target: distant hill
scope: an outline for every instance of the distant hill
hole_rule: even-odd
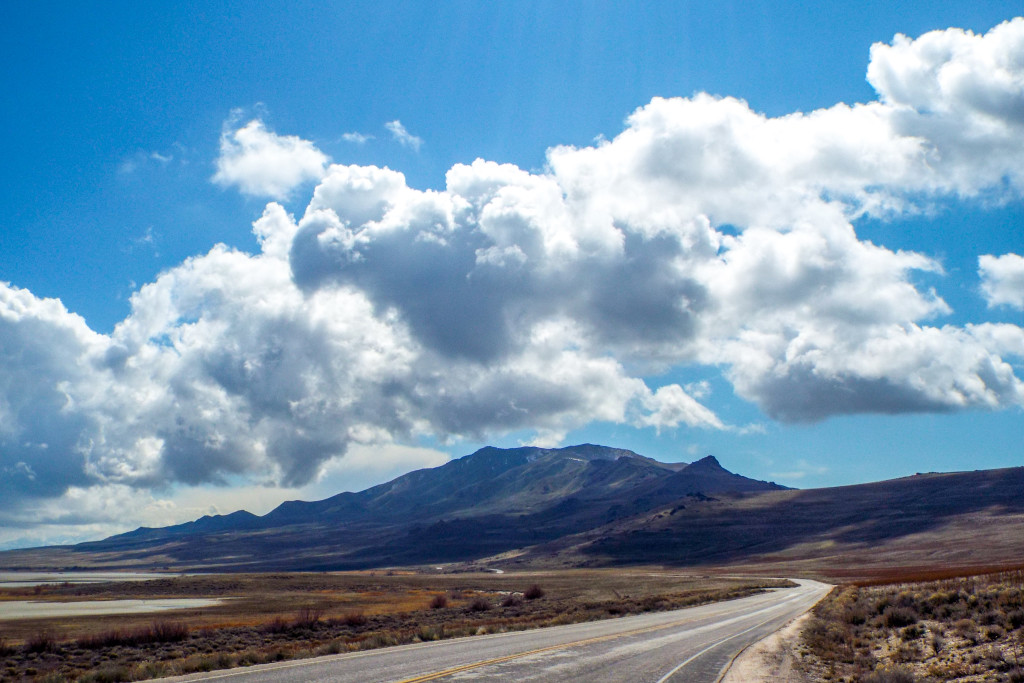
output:
[[[825,576],[864,576],[891,567],[920,568],[1004,566],[1024,564],[1024,467],[954,473],[932,473],[861,485],[804,490],[765,492],[753,495],[724,494],[672,504],[531,548],[516,559],[521,563],[533,561],[581,565],[652,564],[744,566],[786,573],[802,570]]]
[[[711,456],[690,464],[661,462],[624,449],[585,444],[558,449],[486,447],[438,467],[418,470],[358,493],[344,493],[315,502],[289,501],[261,517],[242,511],[164,528],[142,528],[100,541],[63,548],[59,552],[15,551],[0,554],[0,567],[45,562],[91,566],[146,566],[231,571],[274,569],[347,569],[397,565],[464,561],[550,541],[641,513],[681,498],[728,492],[782,491],[785,487],[729,473]]]
[[[1003,565],[1024,563],[1024,468],[923,475],[854,486],[796,490],[730,473],[711,455],[690,464],[660,462],[626,450],[587,444],[558,449],[489,447],[435,468],[419,470],[358,493],[342,493],[318,502],[290,501],[261,517],[242,511],[163,528],[142,528],[97,542],[0,553],[0,569],[143,568],[206,571],[333,570],[460,563],[510,568],[652,564],[713,567],[728,566],[787,575],[803,571],[825,576],[862,575],[873,568]]]

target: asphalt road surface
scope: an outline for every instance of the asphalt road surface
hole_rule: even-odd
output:
[[[316,681],[335,683],[419,683],[429,681],[565,681],[595,683],[714,683],[733,657],[747,645],[762,639],[811,607],[829,591],[830,585],[798,579],[798,588],[778,589],[750,597],[686,609],[517,632],[456,639],[192,675],[164,680],[175,681],[223,681],[227,683],[292,683]]]

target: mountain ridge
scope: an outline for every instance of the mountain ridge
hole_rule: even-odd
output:
[[[77,568],[238,572],[253,571],[370,569],[388,567],[485,566],[515,569],[660,564],[666,566],[751,568],[774,575],[797,571],[842,573],[844,567],[1004,565],[1024,559],[1024,468],[922,474],[885,481],[820,489],[792,489],[728,472],[712,455],[690,463],[663,463],[631,451],[587,443],[559,449],[487,447],[434,468],[417,470],[359,492],[345,492],[317,501],[287,501],[260,518],[243,510],[158,529],[142,529],[79,545],[0,553],[0,568],[42,570]]]
[[[560,448],[524,447],[505,449],[488,446],[437,467],[416,470],[359,492],[343,492],[318,501],[286,501],[261,517],[243,510],[160,528],[145,528],[70,547],[74,553],[107,557],[115,561],[149,562],[154,566],[173,566],[222,571],[266,569],[354,569],[388,565],[458,562],[552,540],[598,526],[695,493],[785,490],[775,483],[757,481],[727,471],[712,457],[693,463],[665,463],[627,450],[589,443]]]
[[[205,516],[197,520],[167,527],[143,527],[105,539],[99,543],[123,537],[140,538],[150,531],[169,534],[264,528],[276,525],[307,522],[312,515],[324,520],[352,523],[372,518],[378,521],[391,520],[414,513],[429,519],[442,515],[458,517],[496,509],[509,513],[537,511],[552,501],[556,504],[563,497],[551,488],[554,479],[570,477],[561,490],[566,495],[580,494],[581,484],[607,484],[618,473],[628,478],[630,468],[646,468],[646,472],[633,472],[640,478],[650,478],[655,472],[663,472],[669,477],[695,466],[702,476],[714,478],[709,488],[720,490],[731,485],[737,490],[764,490],[785,488],[771,482],[760,482],[727,472],[712,455],[692,463],[665,463],[629,450],[586,443],[562,448],[521,447],[505,449],[488,446],[434,468],[419,469],[358,492],[344,492],[316,501],[290,500],[259,517],[242,509],[225,515]],[[509,505],[507,499],[492,503],[497,494],[515,491],[521,501],[519,506]],[[440,499],[432,505],[421,500],[428,496]],[[416,491],[418,500],[410,502],[409,493]],[[608,467],[623,458],[628,464]],[[566,461],[576,461],[582,465],[569,465]],[[532,465],[526,473],[517,471]],[[700,483],[688,482],[690,489]],[[525,487],[523,478],[532,480]],[[577,480],[582,473],[584,482]]]

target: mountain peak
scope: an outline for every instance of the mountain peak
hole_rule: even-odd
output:
[[[712,454],[705,457],[690,464],[687,468],[695,468],[708,470],[713,469],[720,470],[724,470],[724,469],[716,458]]]

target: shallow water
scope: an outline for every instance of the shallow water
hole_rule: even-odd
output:
[[[0,572],[0,589],[7,588],[30,587],[38,585],[97,583],[116,581],[143,581],[177,576],[176,574],[162,573],[127,572]]]
[[[12,601],[0,601],[0,621],[23,619],[86,616],[118,614],[138,614],[153,613],[181,609],[191,609],[214,606],[222,603],[221,599],[197,599],[160,599],[144,600],[134,599],[68,602]]]

